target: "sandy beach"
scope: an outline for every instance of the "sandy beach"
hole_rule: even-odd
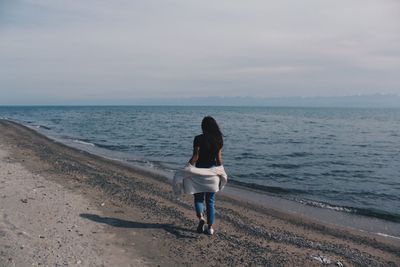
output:
[[[400,241],[320,223],[311,219],[288,213],[284,210],[250,204],[233,197],[219,194],[216,203],[217,214],[214,237],[195,233],[196,223],[191,196],[185,196],[178,200],[173,195],[168,181],[163,177],[149,174],[118,162],[102,158],[58,143],[26,127],[0,119],[0,266],[322,266],[400,266]]]

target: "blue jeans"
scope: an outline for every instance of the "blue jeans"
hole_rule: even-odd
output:
[[[198,214],[203,214],[204,210],[204,199],[206,202],[206,204],[207,222],[211,226],[214,222],[215,218],[215,210],[214,206],[215,202],[215,193],[207,192],[203,192],[205,193],[195,193],[194,196],[194,202],[197,215]]]

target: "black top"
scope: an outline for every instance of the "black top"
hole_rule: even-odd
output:
[[[199,147],[199,157],[196,163],[196,167],[201,168],[209,168],[213,166],[216,166],[216,159],[218,151],[218,148],[216,144],[206,136],[202,134],[197,136],[194,139],[193,146],[195,147]]]

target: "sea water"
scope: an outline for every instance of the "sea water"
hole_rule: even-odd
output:
[[[201,133],[201,121],[204,116],[211,115],[218,121],[224,136],[223,161],[230,178],[230,182],[305,204],[344,212],[379,218],[400,223],[400,109],[305,108],[233,107],[138,106],[117,106],[37,107],[0,107],[0,117],[11,119],[38,129],[47,135],[70,144],[74,143],[95,152],[97,148],[125,161],[144,167],[172,171],[184,166],[191,156],[194,136]]]

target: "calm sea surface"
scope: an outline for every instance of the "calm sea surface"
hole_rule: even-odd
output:
[[[184,165],[191,158],[193,137],[201,133],[200,122],[205,115],[214,116],[219,123],[225,136],[225,145],[223,150],[224,164],[231,179],[240,184],[310,205],[385,219],[391,221],[400,222],[400,109],[350,109],[328,108],[278,108],[256,107],[152,107],[148,106],[96,107],[0,107],[0,117],[12,119],[37,128],[49,136],[88,147],[106,149],[120,158],[150,168],[160,168],[166,170],[174,170]]]

